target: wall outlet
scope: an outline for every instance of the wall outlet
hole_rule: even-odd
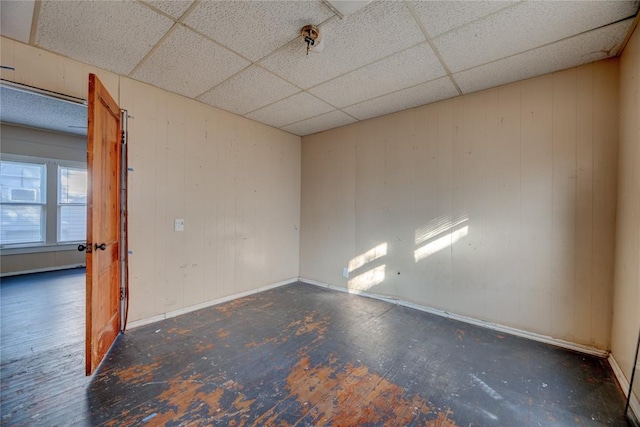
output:
[[[349,278],[349,272],[348,267],[344,267],[343,269],[342,276],[345,278]]]
[[[175,231],[184,231],[184,219],[175,219],[175,222],[174,227]]]

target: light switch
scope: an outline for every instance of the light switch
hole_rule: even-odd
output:
[[[175,219],[175,231],[184,231],[184,219]]]
[[[344,267],[343,269],[342,276],[345,278],[349,278],[349,271],[347,267]]]

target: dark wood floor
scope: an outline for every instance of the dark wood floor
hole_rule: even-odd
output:
[[[1,278],[0,290],[0,425],[68,425],[69,415],[69,399],[76,399],[81,406],[90,379],[84,377],[85,291],[85,269],[76,269],[47,273],[41,273]],[[74,410],[79,407],[74,404]]]
[[[87,379],[83,375],[83,270],[3,279],[1,288],[2,330],[0,411],[3,425],[299,425],[372,425],[497,426],[624,425],[624,398],[606,361],[375,300],[340,293],[297,283],[133,330],[120,337],[96,375]]]

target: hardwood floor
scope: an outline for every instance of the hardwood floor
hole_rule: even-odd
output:
[[[83,395],[90,379],[84,376],[85,296],[85,269],[75,269],[54,272],[33,274],[3,278],[0,287],[1,320],[0,327],[0,409],[2,425],[66,425],[69,420],[69,399],[78,399],[82,408],[84,400],[77,397]]]
[[[83,374],[83,271],[56,272],[48,282],[35,275],[3,279],[1,288],[2,318],[1,403],[2,425],[291,425],[306,426],[317,425],[550,426],[561,425],[624,426],[624,398],[606,361],[375,300],[349,295],[301,283],[293,284],[139,328],[121,335],[96,374],[86,379]],[[63,295],[75,295],[79,300],[73,303]]]

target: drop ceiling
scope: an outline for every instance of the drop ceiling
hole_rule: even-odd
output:
[[[298,135],[305,135],[476,91],[618,55],[634,25],[640,1],[634,1],[302,1],[0,1],[1,35],[130,77]],[[318,25],[325,43],[323,52],[306,54],[306,46],[299,33],[304,24]],[[356,11],[345,16],[339,10]]]
[[[61,100],[48,96],[3,85],[0,85],[0,122],[5,123],[83,136],[87,136],[87,109],[86,105]]]

